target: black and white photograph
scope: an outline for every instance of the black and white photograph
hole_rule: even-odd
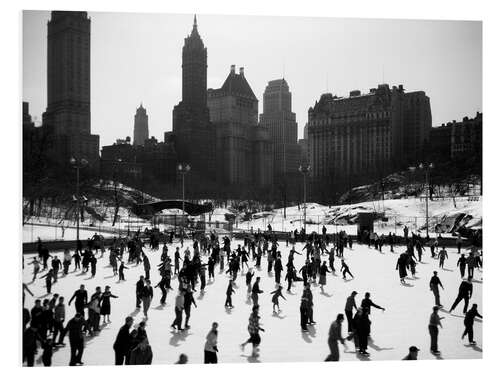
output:
[[[21,345],[23,367],[145,365],[304,362],[434,360],[479,360],[483,358],[483,319],[495,319],[496,308],[483,309],[483,24],[482,20],[338,17],[332,12],[310,16],[162,12],[94,11],[90,8],[42,8],[19,10],[21,66],[19,109],[22,114],[22,208],[19,266],[15,273],[22,282],[22,307]]]

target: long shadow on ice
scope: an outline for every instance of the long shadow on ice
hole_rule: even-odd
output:
[[[177,346],[181,345],[178,343],[181,341],[185,341],[187,337],[187,336],[192,335],[187,331],[183,331],[179,332],[176,332],[172,333],[172,336],[169,341],[169,345],[173,346]]]

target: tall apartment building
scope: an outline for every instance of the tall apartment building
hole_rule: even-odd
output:
[[[50,151],[52,160],[63,165],[69,164],[69,157],[84,158],[88,160],[91,168],[97,168],[99,164],[99,136],[91,134],[90,111],[90,20],[87,16],[87,12],[73,11],[52,11],[50,20],[48,24],[47,49],[47,108],[43,115],[43,127],[50,135],[51,144]]]
[[[239,74],[234,71],[236,66],[232,65],[229,74],[221,88],[208,90],[208,104],[211,121],[215,128],[217,179],[220,184],[240,185],[265,186],[270,184],[272,179],[272,156],[271,139],[266,128],[258,125],[258,101],[244,75],[244,69],[240,67]]]
[[[278,79],[269,81],[263,95],[263,112],[260,116],[260,125],[268,129],[270,133],[272,142],[274,181],[277,182],[284,179],[287,175],[294,174],[298,174],[298,168],[300,163],[301,149],[297,142],[297,127],[296,116],[292,109],[292,95],[285,79]]]
[[[391,87],[383,84],[363,95],[359,90],[352,90],[348,98],[338,97],[331,94],[323,94],[318,102],[309,109],[307,127],[309,160],[312,170],[312,177],[317,183],[330,188],[334,186],[341,188],[365,181],[370,178],[379,178],[392,170],[420,162],[423,157],[424,148],[427,143],[431,126],[431,114],[429,98],[421,91],[405,93],[402,85]]]
[[[144,145],[144,142],[149,138],[148,121],[148,116],[146,111],[141,102],[140,107],[137,108],[136,113],[134,117],[134,121],[133,144],[136,145]]]

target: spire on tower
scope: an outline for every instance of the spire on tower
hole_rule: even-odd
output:
[[[197,18],[195,13],[194,18],[194,22],[193,27],[196,28],[197,28]]]

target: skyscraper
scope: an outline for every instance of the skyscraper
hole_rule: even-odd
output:
[[[47,49],[47,108],[43,116],[43,124],[51,139],[51,150],[54,159],[61,163],[66,163],[69,157],[86,158],[92,166],[98,166],[99,152],[99,136],[91,134],[90,111],[90,20],[87,16],[87,12],[75,11],[52,11],[50,20],[48,24]]]
[[[297,129],[296,116],[291,108],[292,96],[285,78],[269,81],[267,86],[263,95],[263,112],[260,116],[260,124],[269,129],[272,141],[274,177],[275,181],[282,181],[287,174],[296,174],[300,163],[300,147],[297,143]]]
[[[148,116],[145,109],[141,103],[139,108],[137,108],[136,113],[134,117],[134,132],[133,145],[144,145],[145,141],[149,138],[148,121]]]
[[[178,155],[179,161],[188,163],[192,166],[191,174],[206,179],[215,180],[215,156],[213,127],[210,122],[207,104],[207,51],[198,31],[197,21],[195,16],[191,34],[185,38],[182,53],[182,101],[173,108],[173,137]]]

